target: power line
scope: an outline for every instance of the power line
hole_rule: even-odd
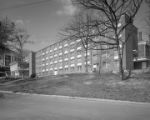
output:
[[[14,9],[24,7],[35,5],[44,3],[52,1],[50,0],[41,0],[43,1],[32,2],[24,4],[16,5],[8,7],[0,8],[0,11],[11,9]]]

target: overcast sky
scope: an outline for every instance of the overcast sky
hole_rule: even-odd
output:
[[[9,19],[15,21],[18,25],[18,26],[26,28],[28,32],[30,35],[30,39],[36,43],[32,45],[27,45],[26,48],[36,51],[55,42],[56,41],[60,40],[60,35],[58,34],[61,28],[67,24],[73,15],[76,11],[76,8],[71,4],[71,0],[0,0],[0,19],[1,19],[7,16]],[[144,20],[147,13],[147,6],[143,4],[136,18],[135,24],[140,30],[138,31],[145,31],[145,24]],[[37,2],[39,1],[44,1],[42,2]]]

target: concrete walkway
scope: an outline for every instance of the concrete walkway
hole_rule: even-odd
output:
[[[0,120],[150,120],[150,104],[148,103],[123,102],[119,101],[109,100],[91,99],[73,98],[61,96],[36,95],[24,94],[26,95],[10,93],[5,93],[5,98],[1,98],[0,101]]]

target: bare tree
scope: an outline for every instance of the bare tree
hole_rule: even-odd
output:
[[[126,44],[128,39],[127,39],[124,40],[120,37],[121,33],[133,23],[134,18],[138,11],[140,7],[143,0],[72,0],[73,3],[79,6],[80,6],[86,10],[94,10],[96,14],[95,15],[94,17],[97,19],[91,21],[93,22],[89,25],[91,29],[93,29],[94,33],[87,36],[91,38],[93,37],[97,37],[99,39],[91,39],[89,40],[96,44],[107,45],[108,47],[106,48],[112,49],[116,48],[118,52],[119,60],[119,70],[121,74],[121,79],[125,79],[128,77],[129,77],[131,69],[129,70],[129,74],[128,76],[124,76],[123,59],[123,53],[125,45]],[[123,16],[124,16],[126,15],[128,16],[128,20],[126,20],[122,25],[121,22]],[[128,35],[128,37],[129,39],[130,35]],[[121,27],[120,25],[121,23]]]
[[[148,15],[146,19],[146,22],[149,28],[149,32],[150,30],[150,13],[149,15],[150,11],[150,1],[149,0],[145,0],[145,2],[148,6],[149,8]]]
[[[29,41],[28,37],[29,39],[29,35],[25,29],[16,28],[15,31],[13,38],[14,38],[14,42],[13,46],[16,51],[18,52],[18,56],[20,59],[20,61],[23,61],[24,57],[24,48],[25,44],[29,43],[33,43],[30,41]]]
[[[3,49],[11,47],[9,46],[10,44],[9,43],[13,42],[13,37],[12,37],[14,32],[15,24],[9,20],[7,19],[9,18],[4,18],[6,19],[2,19],[0,22],[0,48]]]
[[[90,37],[91,31],[90,27],[89,23],[90,25],[90,19],[91,21],[90,15],[86,14],[88,13],[81,12],[78,14],[76,14],[70,24],[67,25],[67,27],[65,27],[62,31],[61,35],[65,36],[65,37],[73,40],[77,40],[78,39],[82,41],[77,44],[82,45],[85,51],[85,64],[86,72],[88,72],[88,53],[90,42]]]

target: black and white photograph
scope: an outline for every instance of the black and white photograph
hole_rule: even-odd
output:
[[[0,120],[150,120],[150,0],[0,0]]]

